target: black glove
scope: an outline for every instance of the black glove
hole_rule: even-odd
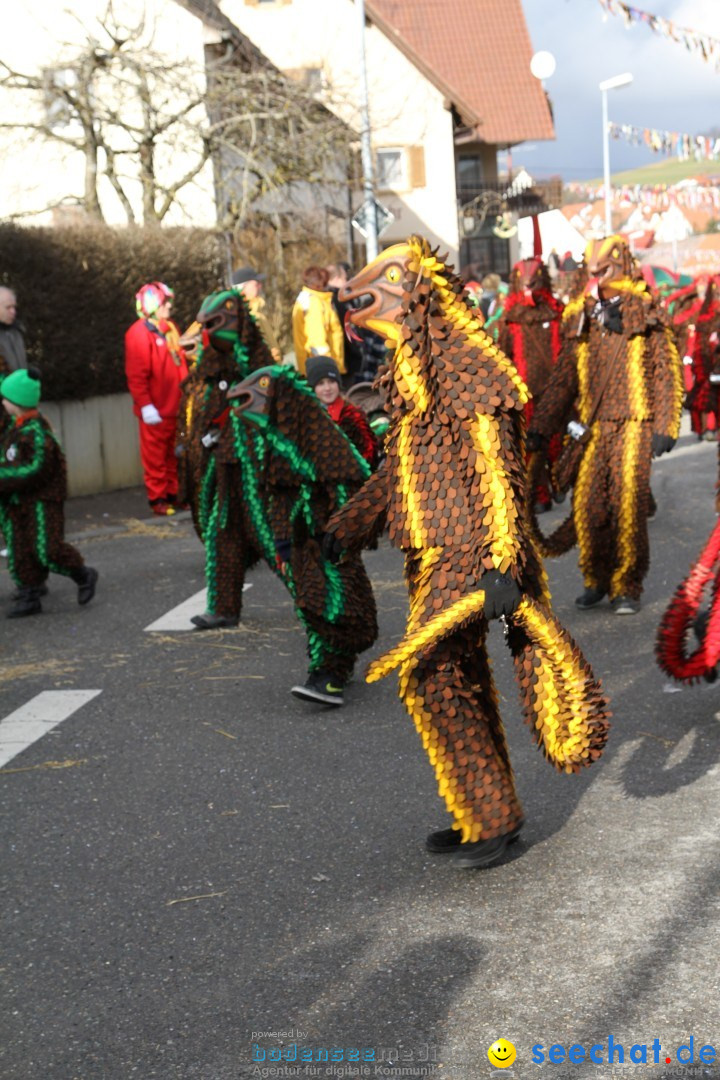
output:
[[[322,553],[324,558],[331,563],[336,564],[340,561],[345,549],[340,540],[333,533],[324,533],[322,540]]]
[[[487,619],[499,618],[503,615],[509,616],[515,611],[521,601],[521,593],[517,583],[510,573],[501,574],[497,569],[485,572],[480,580],[480,585],[485,592],[485,600],[483,613]]]
[[[602,318],[603,324],[607,330],[616,333],[621,334],[623,330],[622,312],[619,300],[613,300],[603,307]]]
[[[526,447],[529,452],[537,452],[542,451],[545,446],[547,441],[545,437],[537,432],[533,431],[528,431],[526,437]]]
[[[654,433],[652,436],[652,457],[656,458],[672,450],[677,440],[669,435]]]

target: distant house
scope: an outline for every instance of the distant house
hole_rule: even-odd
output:
[[[497,152],[524,141],[555,138],[551,113],[542,85],[529,73],[532,50],[520,0],[456,0],[451,6],[442,0],[366,0],[366,48],[377,198],[395,217],[382,235],[382,244],[391,244],[418,230],[442,246],[455,262],[477,264],[479,270],[508,270],[507,242],[491,232],[508,186],[497,182]],[[359,130],[359,65],[356,9],[352,0],[221,0],[221,8],[278,68],[313,79],[329,108],[340,114],[355,131]]]

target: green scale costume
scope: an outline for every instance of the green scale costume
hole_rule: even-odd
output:
[[[377,638],[376,608],[369,579],[359,556],[336,568],[323,558],[319,542],[328,519],[366,479],[371,469],[294,369],[277,366],[262,369],[234,387],[229,393],[231,409],[223,425],[215,454],[216,494],[206,532],[208,607],[230,617],[239,615],[245,570],[262,558],[281,579],[293,598],[296,612],[308,635],[309,673],[323,671],[342,684],[350,677],[357,654],[369,647]]]
[[[227,407],[227,389],[234,383],[261,367],[273,364],[270,352],[244,298],[233,290],[223,290],[211,294],[204,300],[197,317],[202,333],[201,343],[197,347],[197,360],[182,385],[182,395],[178,418],[177,440],[179,487],[179,501],[190,505],[196,531],[202,541],[209,524],[216,495],[215,463],[211,445],[219,433],[218,423]]]
[[[35,614],[41,610],[39,596],[50,571],[69,577],[80,587],[79,597],[81,604],[91,599],[97,574],[85,565],[82,555],[64,539],[64,503],[67,493],[65,458],[48,422],[38,412],[26,416],[10,419],[0,442],[0,527],[7,546],[9,571],[19,590],[11,615]]]

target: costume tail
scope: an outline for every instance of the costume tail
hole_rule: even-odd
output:
[[[610,710],[600,684],[574,641],[548,608],[526,596],[512,617],[509,642],[514,658],[525,718],[546,758],[560,770],[569,773],[590,765],[601,755],[608,737]]]
[[[560,771],[573,772],[589,765],[601,755],[608,735],[610,711],[600,685],[576,644],[547,607],[526,596],[509,620],[509,643],[513,653],[525,717],[545,755]],[[482,613],[485,592],[479,590],[455,603],[406,635],[398,645],[370,664],[366,676],[368,682],[378,681],[403,663],[411,669],[423,653]]]
[[[410,661],[412,667],[420,658],[420,654],[433,646],[453,632],[465,626],[483,610],[485,595],[484,590],[478,590],[457,601],[405,635],[398,644],[370,664],[366,672],[366,680],[369,684],[380,680],[402,664]]]
[[[720,602],[717,578],[720,555],[720,521],[718,521],[699,559],[688,576],[676,590],[661,620],[656,637],[656,657],[659,667],[677,681],[691,683],[702,677],[711,678],[720,658]],[[688,656],[685,650],[686,637],[699,612],[705,589],[715,579],[710,612],[704,626],[699,647]]]
[[[527,479],[526,520],[530,534],[543,558],[553,558],[561,556],[571,550],[577,544],[577,537],[572,510],[550,535],[546,536],[542,531],[534,505],[533,493],[538,485],[544,482],[549,488],[554,501],[560,501],[563,497],[554,491],[550,471],[542,453],[536,452],[530,455]]]

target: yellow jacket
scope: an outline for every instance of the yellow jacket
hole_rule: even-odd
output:
[[[330,292],[316,290],[305,286],[298,295],[292,311],[293,337],[298,370],[304,375],[308,356],[315,354],[329,356],[337,363],[340,372],[345,373],[344,350],[344,331],[336,312],[332,304],[332,296]]]

